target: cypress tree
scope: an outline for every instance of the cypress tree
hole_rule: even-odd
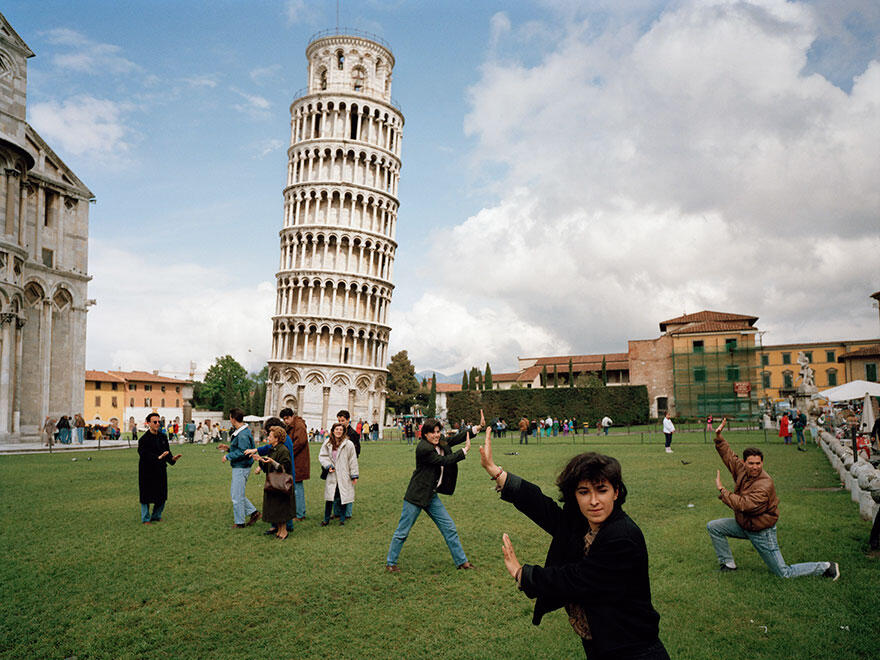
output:
[[[606,359],[604,355],[603,356],[601,370],[601,378],[603,385],[607,385],[607,380]]]
[[[487,361],[486,365],[484,379],[484,389],[488,390],[492,390],[493,386],[492,375],[489,363]]]
[[[464,370],[463,373],[462,378],[462,382],[461,387],[462,391],[465,391],[469,389],[468,374],[467,370]]]
[[[558,388],[558,371],[557,366],[554,362],[553,368],[554,376],[554,388]]]
[[[569,358],[568,369],[568,379],[569,387],[574,388],[575,386],[573,372],[573,367],[572,358]]]
[[[431,385],[428,402],[427,409],[427,417],[435,417],[436,413],[436,400],[437,396],[436,381],[436,373],[432,374]]]
[[[547,387],[548,377],[547,368],[545,364],[542,369],[541,376],[541,387]]]

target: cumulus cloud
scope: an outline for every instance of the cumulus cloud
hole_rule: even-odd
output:
[[[320,12],[317,6],[312,2],[305,0],[288,0],[285,7],[285,14],[287,19],[288,25],[303,24],[301,23],[309,24],[314,23],[320,16]]]
[[[74,30],[66,28],[60,28],[47,31],[47,40],[52,44],[68,48],[66,52],[57,53],[51,57],[54,65],[61,69],[90,74],[101,74],[106,73],[125,74],[142,70],[139,66],[129,60],[122,55],[122,48],[113,44],[97,42]]]
[[[155,369],[187,373],[190,361],[196,361],[198,372],[204,372],[218,356],[230,354],[250,371],[259,370],[268,359],[271,343],[271,316],[274,311],[275,286],[269,282],[242,284],[239,279],[223,270],[185,262],[168,261],[160,255],[153,257],[121,248],[107,242],[91,239],[90,244],[90,274],[94,277],[89,287],[89,296],[98,302],[89,312],[87,348],[88,369]]]
[[[214,89],[218,84],[217,79],[215,75],[203,75],[199,76],[188,77],[183,79],[184,83],[192,87]]]
[[[238,111],[248,115],[255,119],[265,119],[270,116],[269,109],[271,105],[267,99],[261,96],[244,92],[235,88],[231,88],[233,92],[242,98],[246,102],[237,104],[233,106]]]
[[[103,161],[121,162],[125,160],[130,147],[132,132],[126,121],[126,116],[132,109],[130,104],[82,94],[60,101],[48,101],[29,105],[30,122],[48,143],[59,145],[63,151],[76,155],[89,155]]]
[[[436,299],[454,299],[488,336],[511,336],[521,327],[534,332],[517,338],[521,345],[533,338],[544,345],[523,346],[522,354],[540,354],[546,346],[583,352],[626,350],[626,340],[658,335],[658,322],[681,313],[710,309],[758,315],[767,342],[877,336],[876,317],[866,296],[880,287],[880,158],[880,61],[871,61],[846,93],[825,76],[807,71],[808,53],[818,34],[816,14],[809,5],[772,0],[674,3],[646,28],[612,21],[600,31],[583,16],[571,22],[571,7],[539,60],[530,63],[489,53],[471,90],[464,131],[474,139],[473,169],[507,172],[491,186],[500,199],[435,240],[455,261],[438,259]],[[507,26],[497,14],[488,28],[501,53],[515,52],[505,41],[536,40],[536,25]],[[502,317],[482,314],[486,300],[508,311]],[[457,350],[464,355],[472,348],[466,332]],[[483,360],[449,358],[449,364],[481,364]]]

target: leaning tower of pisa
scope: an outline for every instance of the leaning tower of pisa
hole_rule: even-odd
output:
[[[291,104],[291,132],[280,244],[281,250],[265,412],[274,415],[285,405],[296,409],[310,428],[329,428],[339,409],[349,409],[353,420],[384,423],[387,348],[390,329],[387,316],[391,296],[397,215],[401,141],[404,117],[390,96],[394,58],[389,47],[378,38],[348,31],[316,34],[307,46],[308,85]]]

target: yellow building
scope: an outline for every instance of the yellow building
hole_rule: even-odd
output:
[[[876,345],[876,340],[842,340],[837,341],[795,343],[764,346],[760,349],[761,361],[761,398],[767,397],[773,400],[784,399],[796,392],[796,388],[801,384],[798,357],[799,352],[803,352],[814,372],[814,381],[817,388],[821,390],[843,384],[852,380],[865,379],[865,374],[853,375],[847,372],[841,359],[844,355]]]
[[[87,370],[85,376],[85,392],[83,414],[86,422],[97,418],[108,422],[115,418],[121,423],[125,414],[125,379],[107,372]]]

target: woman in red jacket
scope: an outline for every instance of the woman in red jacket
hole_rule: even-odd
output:
[[[791,431],[790,431],[788,414],[784,413],[780,419],[779,432],[779,437],[784,438],[784,444],[791,444]]]

